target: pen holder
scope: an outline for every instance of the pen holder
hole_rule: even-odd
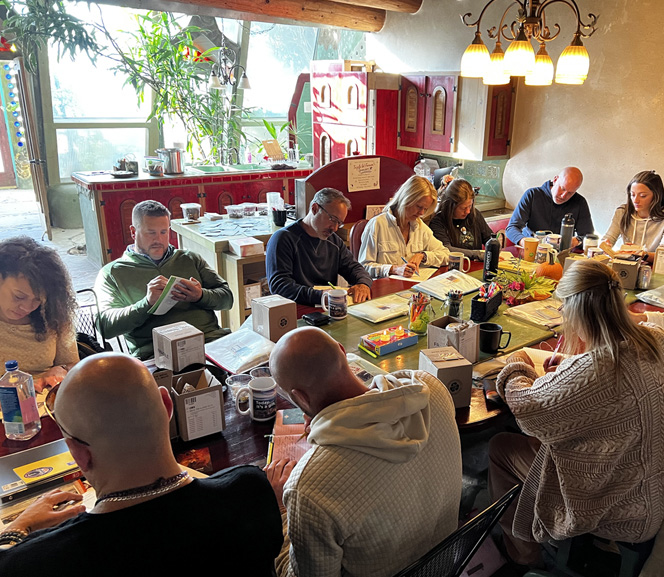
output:
[[[479,294],[472,298],[471,303],[471,313],[470,318],[471,320],[479,323],[487,321],[490,318],[496,313],[501,303],[502,303],[503,295],[502,291],[497,291],[493,296],[485,300],[480,300]]]

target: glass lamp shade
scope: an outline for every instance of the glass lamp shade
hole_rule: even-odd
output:
[[[542,86],[547,86],[552,84],[554,73],[554,68],[552,60],[546,51],[545,47],[542,43],[535,59],[535,65],[531,73],[527,74],[525,78],[525,85]]]
[[[478,78],[483,77],[490,64],[490,57],[488,49],[481,39],[481,34],[476,32],[474,40],[467,48],[462,57],[461,64],[461,77]]]
[[[504,61],[504,54],[500,42],[497,42],[495,48],[490,57],[490,63],[486,73],[483,78],[483,83],[486,85],[503,85],[509,83],[510,79],[510,75],[505,72]]]
[[[588,75],[589,67],[589,54],[576,34],[571,44],[563,51],[558,60],[555,79],[556,83],[569,84],[583,84]]]
[[[210,76],[209,89],[219,90],[223,89],[223,86],[220,81],[218,76],[214,73]]]
[[[251,89],[251,86],[248,78],[246,74],[246,72],[243,72],[238,84],[238,88],[241,89],[247,89],[245,90]]]
[[[535,67],[535,54],[531,44],[522,28],[521,28],[515,40],[511,42],[505,54],[504,60],[505,72],[511,76],[525,76]]]

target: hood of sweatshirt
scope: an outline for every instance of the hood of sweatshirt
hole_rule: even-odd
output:
[[[311,432],[308,438],[310,443],[321,446],[337,446],[352,449],[394,463],[404,463],[410,461],[425,447],[429,437],[430,418],[429,399],[429,388],[425,381],[428,374],[421,371],[399,371],[392,374],[375,376],[370,389],[362,395],[336,403],[325,408],[311,421]]]

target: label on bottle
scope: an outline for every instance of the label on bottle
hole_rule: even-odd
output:
[[[2,408],[4,426],[6,435],[17,434],[25,434],[25,429],[21,408],[22,403],[19,401],[18,390],[12,387],[2,387],[0,390],[0,404]],[[33,402],[36,399],[32,398]],[[35,406],[36,409],[36,401]]]

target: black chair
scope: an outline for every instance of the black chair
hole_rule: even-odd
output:
[[[75,292],[77,300],[79,306],[76,319],[76,331],[79,335],[77,340],[82,341],[80,334],[86,335],[95,341],[106,351],[112,351],[113,348],[103,335],[98,322],[99,306],[97,296],[93,289],[82,289]],[[121,351],[124,351],[121,341],[118,338],[118,344]]]
[[[493,527],[518,494],[522,488],[518,485],[511,489],[497,501],[453,533],[418,560],[397,574],[395,577],[459,577]]]

